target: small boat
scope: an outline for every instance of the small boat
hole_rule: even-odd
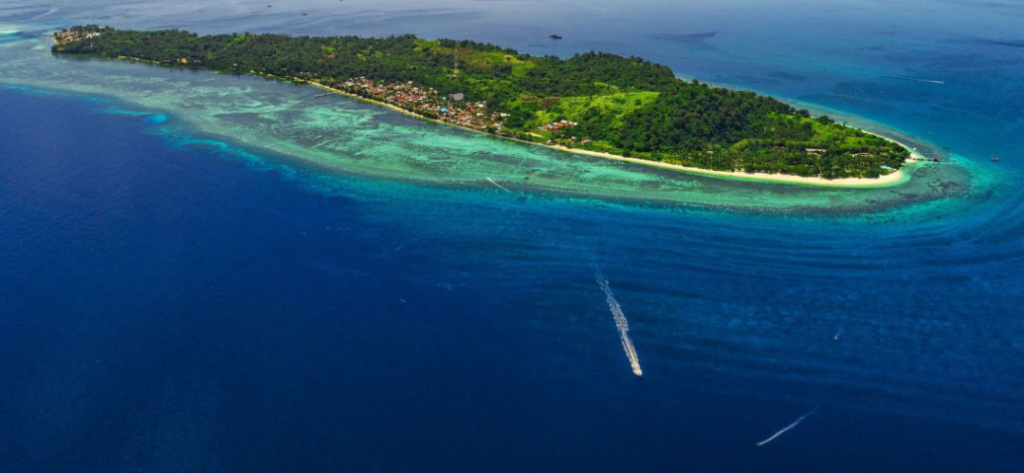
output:
[[[1000,160],[1000,158],[998,157],[992,157],[990,160],[993,162],[999,162]]]
[[[550,37],[551,39],[558,40],[562,39],[562,36],[557,34],[551,34]]]

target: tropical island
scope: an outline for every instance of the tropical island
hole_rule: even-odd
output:
[[[408,35],[383,38],[290,36],[275,34],[200,35],[180,30],[132,31],[87,24],[54,33],[53,53],[144,61],[162,66],[200,68],[235,74],[249,74],[315,85],[324,89],[373,101],[417,116],[481,132],[579,152],[663,166],[691,168],[723,173],[755,173],[830,180],[871,179],[895,175],[911,154],[905,147],[885,138],[808,113],[774,98],[678,79],[668,67],[637,58],[598,52],[581,53],[567,59],[533,56],[493,45],[465,40],[427,40]]]

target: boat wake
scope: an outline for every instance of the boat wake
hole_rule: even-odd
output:
[[[59,11],[59,8],[55,7],[51,7],[46,11],[26,20],[26,22],[30,23],[35,22],[45,17],[53,14]]]
[[[511,191],[494,180],[490,177],[486,177],[486,180],[495,186],[504,191],[508,193],[511,193]]]
[[[807,418],[815,414],[818,410],[816,407],[815,409],[804,414],[788,425],[762,441],[755,443],[758,448],[773,441],[788,431],[796,427]]]
[[[627,320],[619,304],[612,293],[608,280],[604,278],[602,273],[598,267],[596,270],[596,281],[599,285],[604,293],[611,312],[619,332],[623,348],[630,363],[633,373],[638,377],[642,377],[643,375],[636,350],[628,334],[629,329]]]
[[[931,79],[925,79],[909,77],[901,76],[889,76],[896,79],[928,83],[941,85],[945,85],[947,82],[939,80]]]

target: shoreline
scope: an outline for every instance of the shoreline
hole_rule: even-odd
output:
[[[792,184],[798,184],[821,187],[864,188],[874,188],[894,186],[904,182],[909,176],[900,169],[877,178],[851,178],[829,179],[818,177],[809,177],[785,174],[751,173],[740,171],[720,171],[688,167],[674,164],[628,157],[608,153],[586,150],[569,148],[557,145],[539,145],[567,152],[574,153],[671,170],[690,174],[705,175],[709,177],[738,180]],[[905,167],[910,162],[905,162]]]
[[[257,76],[279,80],[284,79],[306,84],[342,96],[381,106],[415,118],[480,134],[524,144],[540,146],[552,150],[671,170],[684,173],[722,179],[743,180],[753,182],[761,182],[804,185],[819,187],[862,188],[878,188],[898,185],[909,179],[909,175],[903,171],[903,167],[891,173],[875,178],[850,178],[828,179],[820,177],[808,177],[788,174],[752,173],[741,171],[721,171],[690,167],[657,161],[629,157],[603,152],[528,141],[513,137],[498,135],[428,117],[392,104],[354,94],[311,80],[289,77],[285,78],[268,74],[256,74]],[[919,154],[910,147],[894,139],[866,130],[861,130],[897,144],[910,152],[912,156]],[[905,160],[903,166],[911,165],[912,160]]]

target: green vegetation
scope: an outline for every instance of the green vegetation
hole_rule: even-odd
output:
[[[148,31],[125,31],[86,25],[56,34],[55,53],[137,58],[169,66],[206,68],[229,73],[270,75],[314,81],[348,91],[357,78],[372,80],[375,92],[362,95],[383,99],[417,112],[465,126],[517,138],[714,170],[780,173],[830,178],[878,176],[900,167],[909,154],[902,147],[878,137],[796,109],[776,99],[677,79],[669,68],[637,58],[597,52],[579,54],[567,59],[531,56],[490,44],[450,40],[425,40],[409,35],[384,38],[336,37],[294,37],[270,34],[244,34],[201,36],[180,30]],[[461,94],[465,100],[446,102],[450,94]],[[405,89],[388,89],[381,84],[400,84]]]

